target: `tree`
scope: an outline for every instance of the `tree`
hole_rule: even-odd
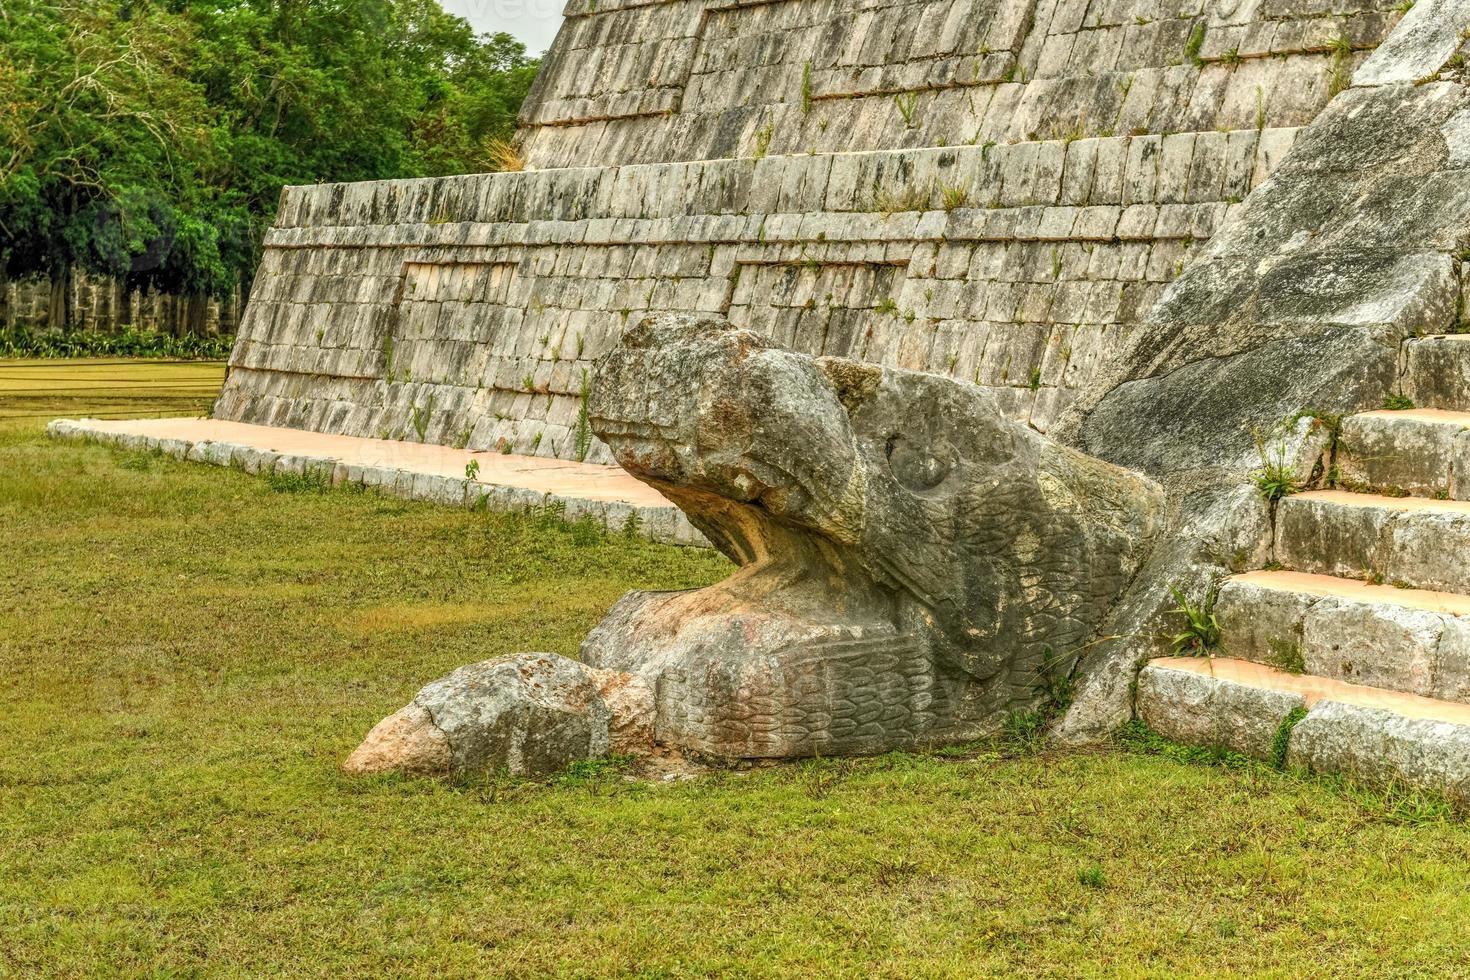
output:
[[[508,35],[476,36],[465,20],[446,14],[435,0],[51,0],[13,0],[0,11],[0,271],[9,276],[47,274],[53,285],[53,324],[69,325],[69,279],[77,265],[142,286],[189,296],[190,323],[201,327],[206,300],[248,284],[283,185],[493,170],[494,140],[508,138],[537,66]]]
[[[51,4],[21,0],[0,21],[0,76],[7,80],[6,130],[10,143],[0,175],[0,228],[8,275],[45,274],[52,283],[50,321],[66,330],[71,324],[70,283],[76,265],[97,265],[93,244],[110,236],[97,222],[113,212],[109,204],[141,189],[165,199],[185,198],[195,168],[209,157],[208,107],[198,88],[186,78],[181,59],[191,30],[189,24],[161,10],[146,18],[103,4]]]

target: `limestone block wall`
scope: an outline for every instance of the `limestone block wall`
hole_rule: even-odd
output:
[[[1298,127],[1311,121],[1401,17],[1399,0],[570,0],[564,25],[523,114],[522,147],[529,165],[541,168],[783,154],[1032,141],[1071,137]]]
[[[1165,286],[1287,154],[1295,138],[1399,22],[1398,0],[575,0],[524,111],[520,147],[531,169],[524,173],[288,189],[267,248],[216,414],[238,420],[576,459],[606,458],[584,424],[585,380],[594,361],[646,310],[714,311],[798,348],[961,377],[994,392],[1008,412],[1045,432],[1083,386],[1125,349]]]
[[[216,415],[235,420],[566,458],[604,459],[582,422],[586,371],[645,310],[714,311],[808,352],[854,357],[959,377],[994,390],[1010,413],[1042,430],[1127,338],[1194,250],[1227,220],[1235,204],[1267,177],[1292,146],[1295,129],[1267,129],[626,166],[289,189],[269,238]]]

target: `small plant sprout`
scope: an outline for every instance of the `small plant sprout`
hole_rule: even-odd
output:
[[[1219,588],[1218,582],[1212,581],[1206,592],[1203,602],[1197,605],[1176,585],[1170,587],[1170,593],[1177,605],[1170,613],[1183,618],[1183,630],[1173,636],[1171,642],[1176,656],[1210,656],[1219,645],[1221,630],[1213,610],[1218,596]]]
[[[434,411],[433,405],[434,399],[431,394],[423,406],[415,404],[411,408],[411,425],[420,443],[426,441],[428,427]]]
[[[894,102],[907,127],[911,128],[915,125],[914,118],[919,96],[918,92],[907,92],[894,95]]]
[[[1284,444],[1269,445],[1266,435],[1255,431],[1254,438],[1262,466],[1251,475],[1255,485],[1267,503],[1273,504],[1285,497],[1301,492],[1302,486],[1296,475],[1295,469],[1287,458],[1287,451]]]
[[[590,378],[588,369],[583,368],[581,374],[578,417],[574,435],[574,451],[578,462],[585,462],[592,445],[592,435],[590,424],[589,402],[590,398]]]
[[[1382,406],[1383,410],[1392,411],[1405,411],[1415,409],[1415,404],[1413,400],[1405,396],[1394,394],[1386,397]]]
[[[465,465],[465,476],[468,481],[476,481],[480,468],[479,460],[473,458]]]
[[[942,205],[945,211],[952,211],[964,207],[968,204],[969,196],[969,191],[965,187],[944,185],[939,188]]]
[[[755,159],[763,159],[768,155],[774,134],[774,124],[768,124],[755,132]]]
[[[1105,887],[1106,881],[1103,869],[1097,865],[1092,865],[1079,870],[1077,876],[1079,884],[1085,887],[1093,889],[1101,889]]]

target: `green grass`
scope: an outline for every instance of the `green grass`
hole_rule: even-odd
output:
[[[0,360],[0,423],[30,420],[41,423],[66,414],[83,414],[99,418],[127,418],[147,416],[193,416],[207,413],[225,377],[224,362],[151,360],[137,361],[118,358],[87,359],[60,359]]]
[[[1448,976],[1470,971],[1470,828],[1431,802],[1366,794],[1130,731],[1115,751],[1048,753],[1031,740],[869,760],[820,760],[665,783],[630,781],[617,763],[594,763],[542,783],[477,778],[454,784],[399,778],[346,779],[336,767],[371,725],[455,665],[526,648],[568,653],[625,588],[694,586],[725,574],[721,559],[536,519],[479,514],[307,486],[278,488],[232,471],[43,440],[34,421],[0,426],[0,934],[0,976],[181,975],[910,975],[1155,976],[1239,974]]]

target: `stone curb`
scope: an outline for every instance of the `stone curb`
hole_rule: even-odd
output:
[[[57,419],[47,425],[47,436],[61,440],[90,442],[131,451],[158,451],[177,460],[238,468],[251,475],[321,473],[335,486],[347,483],[364,485],[390,496],[460,507],[484,506],[498,512],[528,511],[540,508],[561,508],[566,522],[589,518],[616,533],[627,527],[630,519],[636,519],[638,536],[659,543],[708,549],[709,543],[676,506],[640,506],[614,501],[601,501],[403,469],[345,463],[333,457],[283,454],[225,441],[192,441],[107,431],[89,424],[92,420]]]

